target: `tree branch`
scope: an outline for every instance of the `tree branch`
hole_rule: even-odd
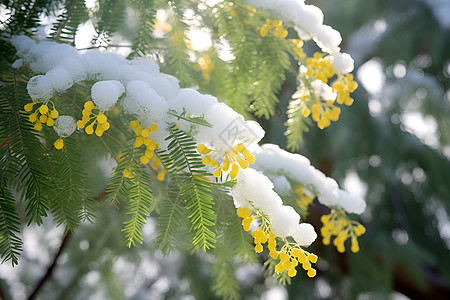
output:
[[[37,284],[32,292],[26,300],[30,300],[35,299],[38,294],[43,286],[51,277],[55,267],[56,267],[57,261],[67,244],[71,236],[71,232],[69,230],[65,235],[57,252],[55,255],[52,263],[48,268],[46,272],[39,282]]]

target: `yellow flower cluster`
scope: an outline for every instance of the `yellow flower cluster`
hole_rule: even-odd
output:
[[[123,171],[123,176],[126,178],[132,178],[135,176],[132,174],[132,170],[131,170],[127,168]]]
[[[238,15],[237,10],[237,5],[233,3],[229,3],[228,5],[229,11],[230,9],[230,14],[232,17],[236,17]],[[247,5],[248,15],[251,17],[255,16],[256,10],[253,6]]]
[[[295,48],[295,53],[300,57],[298,58],[303,59],[307,56],[306,55],[303,51],[303,47],[304,43],[302,40],[298,39],[293,39],[292,42],[296,47]]]
[[[220,177],[223,170],[225,172],[229,171],[230,176],[233,180],[237,176],[240,168],[245,169],[251,164],[255,161],[255,156],[250,153],[243,143],[239,143],[230,150],[222,152],[215,151],[215,150],[207,148],[204,144],[200,144],[197,148],[197,152],[205,155],[202,160],[203,164],[210,165],[214,168],[218,168],[212,173],[216,177]],[[223,160],[220,166],[218,164],[217,159],[220,154]],[[238,156],[242,154],[242,157]]]
[[[252,213],[251,209],[247,207],[242,207],[244,208],[238,208],[237,211],[237,215],[242,218],[243,218],[242,224],[245,231],[249,231],[250,229],[250,225],[254,219],[254,217],[250,214]]]
[[[333,83],[332,87],[334,91],[338,94],[336,101],[337,103],[342,104],[344,103],[345,105],[349,106],[355,101],[350,97],[350,93],[354,92],[357,89],[358,85],[354,80],[354,78],[352,74],[346,74],[345,76],[343,75],[339,75],[337,80]]]
[[[255,252],[260,253],[264,250],[262,244],[267,243],[267,247],[270,252],[269,255],[274,259],[280,258],[280,262],[276,265],[275,270],[278,273],[283,273],[284,271],[288,271],[288,275],[292,277],[296,276],[297,272],[296,268],[300,263],[309,277],[314,277],[316,274],[316,270],[312,268],[311,263],[317,263],[317,256],[304,250],[298,244],[289,242],[283,238],[284,244],[278,252],[277,249],[276,235],[271,231],[270,222],[266,217],[260,215],[256,217],[261,218],[262,222],[259,228],[258,228],[252,232],[252,237],[254,238],[255,248]],[[243,219],[242,224],[245,231],[250,230],[250,224],[256,218],[251,215],[252,212],[250,208],[246,207],[237,209],[237,215]]]
[[[251,18],[252,17],[255,15],[256,11],[255,7],[249,5],[247,6],[248,14]]]
[[[29,115],[29,121],[34,124],[34,129],[40,131],[43,127],[43,123],[50,127],[54,125],[54,121],[58,116],[59,114],[55,107],[54,103],[51,101],[47,101],[36,108],[34,112]],[[24,110],[27,112],[33,111],[34,105],[38,103],[34,101],[30,103],[28,103],[24,106]],[[49,103],[54,108],[50,111],[49,107]]]
[[[331,240],[332,236],[336,236],[333,242],[339,252],[341,253],[345,252],[345,248],[344,243],[350,236],[351,240],[351,250],[354,254],[359,251],[359,246],[357,238],[358,237],[365,233],[365,227],[357,221],[350,220],[344,210],[332,210],[329,215],[323,215],[321,219],[323,226],[321,229],[321,234],[323,238],[323,245],[329,245]]]
[[[299,197],[297,200],[297,204],[302,212],[302,213],[306,213],[309,205],[310,204],[312,203],[313,199],[305,193],[302,186],[298,186],[295,191],[296,193]]]
[[[281,20],[275,19],[277,20],[266,19],[266,23],[262,26],[259,32],[260,36],[263,37],[267,36],[267,35],[273,26],[274,30],[274,35],[279,37],[284,38],[288,35],[288,31],[283,27],[283,24]]]
[[[278,253],[270,254],[275,259],[277,254],[280,259],[280,261],[275,268],[275,272],[281,273],[287,269],[289,277],[294,277],[297,273],[295,267],[299,264],[301,264],[303,269],[307,272],[308,277],[314,277],[316,274],[316,269],[312,268],[311,263],[316,263],[318,257],[314,254],[308,252],[300,248],[297,244],[291,243],[286,242]]]
[[[313,57],[309,57],[306,61],[306,78],[311,81],[314,80],[319,80],[328,85],[329,80],[335,76],[338,76],[332,85],[332,89],[337,95],[336,101],[329,99],[323,99],[314,93],[311,88],[304,87],[293,96],[294,99],[298,99],[303,103],[301,107],[301,113],[305,118],[310,115],[320,129],[324,129],[330,125],[332,121],[338,121],[341,110],[336,104],[343,104],[350,105],[354,102],[350,95],[358,86],[352,74],[336,74],[333,70],[331,56],[326,56],[322,53],[316,52]],[[293,44],[298,45],[296,51],[299,56],[305,58],[304,54],[301,48],[303,44],[301,40],[293,40]]]
[[[236,5],[232,3],[229,3],[230,10],[230,14],[232,17],[236,17],[237,16],[237,12],[235,8]]]
[[[293,95],[293,99],[298,99],[301,103],[301,111],[302,116],[307,117],[312,114],[312,118],[317,124],[320,129],[323,129],[331,125],[331,121],[337,121],[339,118],[341,112],[340,108],[334,105],[334,101],[332,100],[321,99],[321,98],[315,95],[310,95],[306,93],[301,92]],[[311,109],[307,106],[311,106]]]
[[[322,99],[320,96],[313,94],[309,91],[304,90],[293,96],[303,101],[303,105],[301,112],[304,117],[307,117],[311,114],[312,119],[316,122],[318,127],[323,129],[331,125],[331,121],[338,121],[341,111],[339,107],[335,106],[335,102],[330,99]],[[319,80],[327,84],[330,78],[336,75],[335,74],[332,67],[332,63],[329,56],[324,57],[322,53],[316,52],[313,57],[309,57],[306,61],[307,68],[306,75],[310,80]],[[345,89],[338,84],[338,88]],[[334,91],[337,89],[333,87]],[[338,91],[338,98],[340,94]]]
[[[307,71],[306,75],[311,78],[318,79],[326,83],[327,83],[330,78],[334,76],[334,72],[332,67],[332,63],[329,56],[323,57],[323,53],[315,52],[313,57],[309,57],[306,61],[307,65]]]
[[[133,128],[136,135],[135,141],[133,145],[136,149],[144,145],[146,149],[144,153],[140,158],[140,162],[145,165],[149,163],[149,161],[153,156],[153,151],[158,148],[158,146],[153,139],[149,137],[150,133],[156,132],[158,130],[158,126],[154,123],[144,128],[141,126],[144,124],[140,124],[139,120],[135,120],[130,122],[130,126]]]
[[[203,78],[207,81],[205,82],[209,82],[211,78],[210,74],[214,67],[214,65],[208,55],[203,55],[205,56],[201,56],[197,61],[200,68],[201,69]]]
[[[339,118],[341,112],[340,108],[334,105],[334,101],[330,100],[320,101],[320,99],[316,99],[316,103],[311,107],[312,113],[312,119],[316,122],[318,127],[321,129],[328,127],[332,123],[329,121],[337,121]]]
[[[88,101],[84,104],[84,108],[82,111],[82,119],[77,122],[77,127],[81,129],[81,128],[85,128],[85,132],[88,134],[94,134],[94,126],[96,126],[95,131],[96,136],[102,136],[104,132],[110,128],[109,122],[107,122],[107,118],[103,111],[101,111],[96,107],[92,101]],[[93,112],[94,109],[97,112]]]
[[[162,181],[164,180],[165,176],[166,173],[167,175],[167,171],[166,168],[162,166],[162,164],[160,160],[157,156],[153,156],[151,161],[151,165],[157,172],[157,180]],[[158,170],[159,168],[159,172]]]

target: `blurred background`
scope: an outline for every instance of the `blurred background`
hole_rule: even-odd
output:
[[[325,16],[324,22],[341,32],[343,39],[342,48],[355,59],[355,76],[360,86],[353,96],[356,102],[343,110],[340,120],[324,130],[313,128],[305,135],[299,153],[306,156],[327,175],[335,178],[345,189],[366,198],[368,208],[361,218],[368,231],[359,239],[361,250],[357,253],[340,254],[331,246],[325,247],[317,240],[310,249],[320,257],[317,265],[318,275],[311,280],[300,271],[290,286],[283,287],[264,274],[263,261],[250,265],[236,265],[243,299],[450,299],[450,7],[450,0],[314,0],[306,2],[321,7]],[[144,245],[127,249],[121,241],[122,214],[106,204],[100,204],[96,224],[83,224],[74,235],[64,235],[63,228],[55,228],[49,219],[41,226],[23,227],[24,250],[19,265],[13,269],[8,263],[0,265],[0,297],[7,299],[25,299],[46,273],[58,251],[62,250],[51,276],[46,279],[38,298],[43,299],[215,299],[210,287],[212,260],[207,254],[174,253],[166,258],[156,249],[154,231],[157,221],[150,218],[143,230]],[[283,84],[276,115],[270,120],[259,120],[268,133],[263,141],[287,146],[283,134],[287,103],[296,88],[296,78],[292,76]],[[90,25],[88,21],[79,28],[76,47],[88,47]],[[320,227],[316,211],[324,210],[315,202],[311,207],[308,221]],[[110,164],[106,162],[96,171],[107,173]],[[127,44],[123,32],[116,42]],[[116,47],[116,51],[128,55],[126,48]],[[2,0],[0,16],[6,14]],[[86,1],[86,5],[96,6],[96,1]],[[125,31],[130,20],[123,19]],[[313,50],[305,46],[305,52],[312,54]]]

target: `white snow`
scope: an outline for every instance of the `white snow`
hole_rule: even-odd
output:
[[[133,113],[144,120],[147,126],[154,122],[157,122],[166,118],[167,118],[168,104],[166,100],[162,97],[144,81],[135,80],[128,83],[126,87],[128,97],[134,100],[134,104],[138,109]]]
[[[275,191],[281,196],[289,194],[289,193],[291,190],[291,186],[287,178],[286,177],[281,175],[276,177],[272,180],[273,182]]]
[[[52,83],[48,77],[44,75],[38,75],[31,78],[30,79],[27,84],[27,89],[28,93],[33,100],[40,102],[44,102],[48,100],[52,97],[54,93]]]
[[[307,158],[298,154],[293,154],[281,149],[276,145],[270,144],[266,144],[259,147],[255,147],[254,153],[256,160],[252,167],[261,171],[275,174],[280,173],[285,174],[285,176],[303,186],[314,194],[323,205],[330,206],[335,206],[343,209],[351,213],[362,213],[365,208],[365,203],[363,199],[358,196],[350,194],[340,189],[337,183],[334,179],[327,177],[321,172],[312,166]]]
[[[284,238],[284,237],[296,235],[298,240],[302,241],[301,245],[308,245],[312,242],[311,237],[317,236],[312,226],[306,226],[299,224],[300,217],[292,207],[283,205],[282,200],[277,193],[273,191],[274,184],[262,173],[251,168],[248,168],[240,171],[237,177],[237,183],[231,191],[236,207],[248,207],[253,206],[269,217],[273,233],[278,236]]]
[[[313,243],[316,239],[317,235],[312,225],[308,223],[301,223],[292,231],[291,235],[297,243],[301,246],[308,246]]]
[[[330,100],[334,101],[337,97],[337,93],[333,92],[333,90],[329,85],[318,79],[311,81],[311,86],[318,96],[326,100]]]
[[[76,129],[76,123],[75,119],[71,116],[65,115],[61,115],[56,119],[53,127],[56,133],[61,137],[67,137],[71,135]]]
[[[184,88],[186,89],[181,89],[176,98],[176,102],[178,102],[191,114],[197,116],[204,115],[207,109],[211,106],[218,103],[217,98],[210,95],[201,94],[197,91],[189,88]]]
[[[252,5],[266,10],[270,10],[284,20],[293,23],[296,30],[300,38],[304,40],[308,40],[312,38],[323,51],[332,54],[338,53],[340,50],[339,46],[342,40],[340,33],[329,26],[323,24],[324,15],[321,9],[313,5],[305,5],[304,1],[292,0],[248,0],[248,3]]]
[[[338,73],[345,74],[352,72],[354,68],[354,62],[352,58],[349,54],[345,53],[337,53],[333,55],[332,64],[332,65],[334,72]]]
[[[66,70],[59,66],[53,69],[52,69],[46,73],[46,77],[50,80],[53,89],[59,93],[63,93],[73,85],[73,80],[70,74]]]
[[[93,101],[98,108],[102,111],[108,111],[112,109],[124,91],[124,87],[121,83],[117,81],[110,80],[108,81],[99,81],[94,84],[91,89],[91,96]]]

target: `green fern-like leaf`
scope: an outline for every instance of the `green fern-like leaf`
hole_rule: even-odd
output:
[[[218,11],[215,26],[217,26],[217,41],[224,37],[229,44],[235,58],[228,63],[228,71],[221,84],[220,92],[232,108],[246,117],[249,117],[249,108],[251,100],[249,96],[254,80],[254,69],[260,59],[255,54],[258,48],[258,36],[254,28],[254,23],[249,19],[245,9],[236,9],[236,15],[231,17],[230,11],[222,8]]]
[[[285,134],[287,137],[287,146],[290,150],[294,151],[299,149],[299,144],[301,140],[302,142],[303,137],[303,133],[309,131],[308,124],[310,124],[310,120],[304,117],[301,113],[301,105],[300,99],[296,100],[293,100],[289,103],[287,115],[288,115],[288,119],[285,124],[287,127]]]
[[[167,57],[169,73],[177,77],[180,81],[180,86],[183,87],[189,86],[192,82],[193,70],[189,60],[188,49],[185,42],[188,26],[183,19],[184,12],[175,2],[170,2],[174,13],[169,22],[172,26],[172,30],[166,34],[166,41],[168,50]]]
[[[9,18],[2,24],[5,27],[5,31],[12,35],[23,34],[31,35],[37,28],[40,24],[40,17],[42,13],[49,11],[53,1],[46,1],[38,0],[34,1],[30,0],[16,0],[14,1],[9,1],[9,3],[4,3],[5,1],[2,2],[2,4],[6,5],[10,12]],[[53,2],[59,2],[58,0]]]
[[[184,239],[181,237],[187,235],[185,223],[188,217],[184,205],[183,198],[180,192],[178,185],[172,182],[169,187],[168,197],[162,201],[160,208],[160,215],[157,230],[158,233],[157,242],[163,253],[166,254],[175,249],[181,249]]]
[[[19,227],[20,225],[20,220],[17,214],[16,210],[14,206],[14,199],[9,189],[4,186],[0,186],[0,259],[2,259],[2,264],[6,261],[10,260],[13,266],[18,264],[18,257],[22,249],[22,243],[21,239],[17,235],[20,231]]]
[[[289,69],[290,65],[289,55],[286,51],[289,46],[284,38],[280,38],[272,35],[269,35],[262,39],[258,54],[262,61],[257,67],[254,88],[252,89],[253,107],[252,111],[254,111],[256,116],[268,119],[275,113],[275,107],[278,102],[277,94],[280,90],[285,78],[285,72]]]
[[[114,169],[112,175],[109,180],[106,199],[110,202],[116,204],[126,201],[128,198],[130,186],[130,179],[125,176],[124,173],[125,169],[134,169],[137,165],[133,158],[133,149],[132,144],[124,149],[123,153],[119,157],[120,162]]]
[[[205,178],[207,174],[203,169],[200,155],[196,151],[196,144],[192,137],[180,130],[173,127],[169,127],[170,132],[168,149],[173,166],[167,170],[179,173],[180,191],[189,213],[189,217],[192,225],[190,230],[196,232],[193,240],[194,250],[202,249],[204,251],[214,247],[215,239],[215,235],[210,227],[214,225],[216,216],[213,209],[213,200],[211,194],[211,185],[209,179]]]
[[[146,219],[150,214],[150,207],[153,201],[152,192],[150,188],[151,176],[147,168],[141,167],[136,169],[134,175],[130,180],[130,187],[128,193],[128,205],[127,214],[131,217],[124,222],[124,227],[123,231],[125,235],[126,242],[128,247],[135,246],[136,242],[141,243],[143,241],[141,229],[146,224]]]
[[[154,26],[153,20],[154,20],[156,12],[154,7],[154,3],[147,3],[150,1],[140,0],[132,0],[132,6],[138,18],[138,27],[132,45],[132,51],[129,56],[129,58],[133,58],[137,56],[145,57],[147,54],[151,54],[154,50],[156,42],[153,36]]]
[[[231,244],[236,254],[237,258],[247,263],[253,263],[257,262],[258,258],[254,250],[254,246],[253,241],[251,236],[248,232],[244,231],[241,223],[241,219],[239,219],[235,213],[231,216],[234,220],[230,225],[229,229],[232,236],[231,240]]]
[[[84,1],[80,0],[66,0],[64,5],[64,9],[62,13],[58,16],[57,20],[54,25],[52,31],[53,31],[52,36],[55,40],[60,40],[74,45],[76,30],[77,32],[78,25],[84,22],[88,19],[88,14],[85,5]]]
[[[215,293],[219,296],[225,299],[239,299],[239,285],[237,281],[235,273],[234,258],[234,254],[231,250],[230,252],[228,243],[230,239],[227,235],[228,228],[224,230],[222,233],[217,235],[216,247],[214,251],[214,254],[216,261],[213,267],[213,284],[212,288]]]
[[[104,46],[110,44],[110,39],[113,34],[118,31],[120,24],[122,23],[125,16],[126,8],[126,2],[119,0],[98,0],[99,7],[98,11],[95,13],[95,17],[98,18],[98,22],[95,25],[97,34],[92,43]]]
[[[234,261],[236,256],[240,249],[233,247],[236,243],[236,228],[235,224],[239,226],[238,231],[243,232],[240,221],[236,214],[232,198],[230,197],[228,188],[216,187],[213,190],[214,199],[219,203],[216,207],[217,213],[216,229],[217,237],[216,247],[213,252],[215,259],[215,263],[213,267],[213,291],[219,296],[226,299],[239,299],[239,285],[236,278]],[[249,233],[244,233],[249,237]],[[239,245],[245,247],[246,245]],[[253,249],[250,250],[254,253]],[[247,239],[247,244],[249,244]]]
[[[222,218],[226,220],[218,223],[215,227],[219,230],[227,231],[228,240],[227,243],[227,248],[229,252],[234,252],[237,258],[247,263],[255,263],[258,259],[258,258],[254,250],[253,240],[250,234],[243,229],[242,224],[242,219],[238,217],[230,191],[231,186],[227,184],[223,184],[221,185],[214,185],[213,192],[213,197],[218,203],[218,214],[222,213]]]
[[[10,152],[10,144],[11,140],[8,136],[7,138],[3,139],[1,143],[0,150],[0,186],[11,186],[15,181],[15,177],[18,171],[18,165],[14,158]],[[3,132],[5,131],[1,127],[4,123],[0,122],[0,136],[3,137],[2,131]],[[3,119],[3,116],[0,112],[0,118]]]
[[[21,111],[24,104],[30,100],[26,90],[26,86],[27,78],[21,76],[13,71],[6,73],[2,73],[2,81],[6,83],[0,90],[0,104],[1,114],[6,117],[1,120],[2,124],[0,127],[2,140],[9,139],[8,144],[8,149],[10,154],[18,166],[17,169],[15,188],[21,193],[27,204],[26,212],[30,219],[38,224],[42,224],[42,217],[47,216],[48,204],[48,196],[51,192],[48,187],[48,179],[47,168],[43,162],[44,152],[43,146],[38,139],[38,133],[34,131],[26,115]]]
[[[87,176],[82,166],[82,158],[76,138],[72,136],[64,139],[64,147],[60,150],[53,150],[51,160],[57,165],[53,167],[54,173],[52,177],[53,182],[52,186],[57,187],[55,195],[51,199],[51,209],[55,220],[58,225],[64,224],[67,230],[73,231],[83,219],[92,220],[94,216],[93,211],[93,199],[88,199],[85,180]]]

